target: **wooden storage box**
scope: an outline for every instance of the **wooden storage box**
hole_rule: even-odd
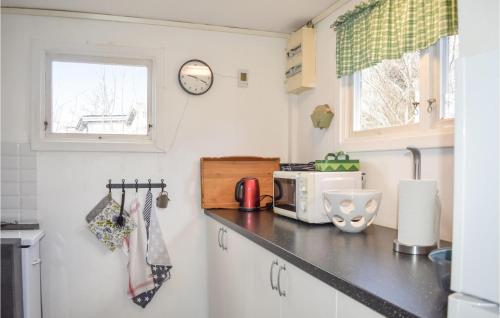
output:
[[[280,158],[246,157],[221,157],[219,158],[201,158],[201,204],[202,208],[236,208],[240,205],[235,199],[235,188],[237,181],[245,177],[255,177],[259,179],[260,195],[273,195],[273,172],[280,169]],[[266,198],[260,203],[263,205],[271,200]]]

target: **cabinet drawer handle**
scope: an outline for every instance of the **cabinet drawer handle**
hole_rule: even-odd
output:
[[[282,271],[286,271],[285,265],[283,265],[279,268],[277,282],[277,286],[278,292],[280,296],[286,297],[286,292],[285,290],[281,290],[280,279],[281,281],[281,273]]]
[[[270,270],[270,283],[272,290],[277,290],[277,285],[273,284],[273,271],[274,267],[278,265],[278,261],[276,260],[274,260],[271,265]]]
[[[219,228],[218,235],[218,244],[220,248],[222,248],[221,237],[222,228]]]
[[[226,244],[225,246],[224,243],[224,234],[227,234],[227,229],[223,228],[222,231],[221,242],[222,248],[223,250],[227,250],[228,249]]]
[[[39,258],[35,259],[32,263],[32,265],[37,265],[41,263],[41,259]]]

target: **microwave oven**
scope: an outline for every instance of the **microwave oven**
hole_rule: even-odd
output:
[[[306,222],[319,224],[324,223],[330,223],[331,221],[324,211],[323,202],[323,192],[329,190],[352,189],[361,189],[363,185],[363,179],[364,175],[361,171],[351,172],[327,172],[305,171],[275,171],[273,174],[274,188],[273,211],[278,214]]]

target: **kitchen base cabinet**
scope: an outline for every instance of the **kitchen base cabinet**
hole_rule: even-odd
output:
[[[337,300],[337,318],[361,318],[359,317],[368,318],[381,318],[385,316],[383,316],[353,299],[342,293],[338,291]]]
[[[336,307],[337,291],[333,288],[294,266],[281,261],[279,275],[279,288],[281,291],[281,317],[292,318],[302,318],[306,317],[317,318],[330,318],[335,317]]]
[[[208,290],[209,312],[209,317],[214,318],[220,317],[220,318],[224,317],[223,289],[225,284],[224,277],[224,266],[225,260],[223,251],[220,245],[220,226],[214,221],[209,220],[207,227],[207,261],[208,269],[207,273],[208,279]]]
[[[248,311],[248,304],[246,299],[249,289],[249,282],[252,276],[246,274],[250,269],[251,264],[248,258],[248,241],[241,236],[221,225],[210,220],[207,227],[208,237],[207,243],[208,261],[209,318],[245,318]]]
[[[252,256],[252,271],[250,274],[252,277],[248,297],[250,317],[269,318],[275,318],[280,317],[280,298],[277,291],[278,258],[273,254],[253,243],[248,241],[250,252]]]
[[[213,220],[209,218],[207,229],[208,276],[209,318],[216,318],[305,318],[379,318],[383,316],[342,293],[251,241]]]

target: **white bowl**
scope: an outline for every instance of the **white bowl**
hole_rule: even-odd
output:
[[[357,189],[345,189],[343,190],[331,190],[323,192],[323,200],[324,210],[326,214],[330,219],[334,225],[344,232],[357,233],[362,231],[372,224],[379,209],[382,194],[379,190]]]

